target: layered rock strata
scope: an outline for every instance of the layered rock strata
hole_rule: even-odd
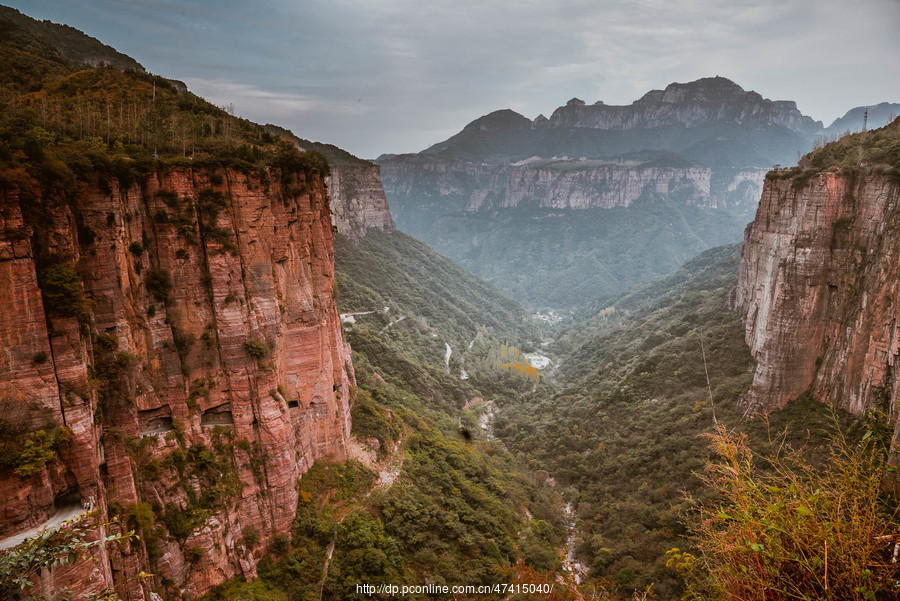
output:
[[[517,165],[494,165],[420,159],[408,162],[388,161],[381,167],[385,174],[385,191],[392,199],[392,207],[400,213],[424,206],[449,214],[460,210],[477,211],[505,208],[580,209],[627,207],[640,200],[661,198],[691,206],[753,210],[760,193],[765,170],[750,169],[714,171],[707,167],[697,166],[680,168],[622,164],[598,161],[536,163]]]
[[[298,500],[297,480],[317,458],[343,458],[350,428],[349,397],[354,375],[334,302],[333,233],[324,179],[316,172],[283,173],[275,168],[253,173],[173,167],[122,185],[116,178],[81,187],[75,202],[63,203],[18,189],[0,191],[0,361],[0,414],[20,433],[65,426],[72,438],[59,447],[57,457],[31,476],[0,473],[0,540],[44,523],[63,505],[92,503],[103,522],[113,515],[141,530],[141,540],[98,554],[98,562],[80,562],[45,577],[39,587],[47,591],[66,586],[82,596],[113,584],[124,600],[150,599],[150,587],[163,588],[170,599],[193,599],[232,576],[254,577],[257,562],[275,535],[289,531]],[[87,314],[59,309],[59,299],[50,304],[38,283],[50,264],[80,276]],[[149,581],[136,578],[141,570],[155,575]]]
[[[396,230],[381,182],[380,166],[360,160],[355,163],[348,163],[333,164],[330,176],[326,179],[332,207],[332,221],[338,232],[355,240],[363,236],[370,230],[392,232]]]
[[[756,218],[746,230],[738,280],[731,302],[745,315],[746,339],[758,363],[751,389],[745,398],[749,412],[768,412],[809,389],[819,401],[827,401],[858,414],[874,408],[897,420],[900,397],[900,380],[897,376],[900,347],[900,219],[900,187],[890,176],[873,174],[844,176],[828,171],[806,181],[770,177],[765,184]]]

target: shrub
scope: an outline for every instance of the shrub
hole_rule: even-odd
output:
[[[42,364],[46,363],[48,359],[48,354],[44,351],[39,351],[34,355],[32,359],[33,363],[38,364]]]
[[[185,358],[196,341],[196,337],[191,332],[186,332],[179,328],[172,326],[173,339],[173,343],[175,350],[181,359]]]
[[[260,539],[260,534],[254,527],[250,526],[243,529],[242,540],[245,546],[252,549],[259,543]]]
[[[56,254],[41,262],[43,263],[38,272],[38,281],[45,307],[48,312],[64,316],[77,317],[80,323],[85,324],[89,322],[91,301],[84,298],[82,280],[75,270],[73,263],[66,261]]]
[[[136,241],[131,242],[128,248],[129,252],[135,255],[139,255],[143,252],[144,248],[143,243]]]
[[[894,534],[900,530],[896,498],[885,498],[881,485],[887,445],[882,445],[870,429],[859,444],[852,444],[841,433],[836,434],[822,468],[813,467],[799,452],[786,452],[767,459],[770,468],[764,470],[747,445],[746,437],[720,429],[706,436],[719,459],[707,464],[705,482],[724,499],[720,506],[699,506],[698,538],[701,560],[709,572],[694,581],[694,592],[716,598],[784,600],[791,599],[858,599],[893,598],[900,565],[890,562]],[[691,568],[695,558],[683,556],[677,567]]]
[[[145,279],[148,292],[158,301],[164,303],[168,301],[169,296],[169,292],[172,286],[171,277],[168,271],[161,269],[154,268],[148,270]]]
[[[193,527],[189,515],[177,505],[171,502],[166,504],[165,511],[162,516],[162,520],[170,534],[179,540],[183,540],[190,536],[193,531]]]
[[[59,445],[71,439],[71,431],[66,428],[54,427],[55,428],[37,430],[28,434],[23,445],[14,458],[15,474],[23,478],[31,476],[42,471],[47,464],[55,459]]]
[[[268,355],[269,349],[265,343],[256,339],[251,338],[245,341],[243,345],[247,354],[256,359],[261,359]]]
[[[202,547],[198,546],[195,546],[190,548],[185,551],[185,557],[190,563],[195,563],[201,560],[204,555],[204,551]]]
[[[128,506],[126,513],[128,526],[133,530],[141,530],[146,537],[152,532],[153,525],[155,520],[152,506],[148,503],[144,502],[138,502]]]
[[[116,336],[111,334],[103,333],[105,334],[100,334],[97,338],[97,344],[102,347],[108,350],[115,350],[118,346],[118,340]]]
[[[288,535],[283,533],[278,533],[280,534],[275,535],[271,549],[275,553],[281,555],[285,553],[289,550],[290,546],[290,539]]]

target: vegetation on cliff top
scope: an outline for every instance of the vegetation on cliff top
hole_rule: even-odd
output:
[[[823,138],[815,143],[813,151],[802,157],[796,167],[769,172],[766,178],[777,179],[790,178],[797,182],[803,183],[813,176],[824,171],[839,172],[846,174],[869,172],[887,174],[896,180],[900,180],[900,117],[884,127],[876,130]]]
[[[232,107],[219,108],[161,77],[135,70],[122,71],[112,67],[88,68],[64,58],[53,42],[0,15],[0,75],[0,189],[16,189],[24,201],[74,199],[79,182],[103,182],[115,177],[125,186],[154,170],[189,166],[211,168],[230,167],[246,171],[268,165],[291,171],[329,173],[327,159],[315,152],[299,152],[292,141],[272,134],[262,126],[234,116]]]

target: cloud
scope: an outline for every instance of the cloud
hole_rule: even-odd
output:
[[[193,92],[220,106],[233,103],[237,115],[253,119],[253,115],[320,116],[357,117],[369,113],[371,109],[361,103],[361,99],[354,101],[349,100],[337,101],[331,98],[309,94],[279,91],[221,79],[186,78],[185,82]]]

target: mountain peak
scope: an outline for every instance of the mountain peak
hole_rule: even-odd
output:
[[[741,86],[726,78],[719,76],[703,78],[691,82],[683,83],[674,82],[666,86],[665,90],[652,90],[639,99],[635,104],[646,103],[666,103],[673,104],[685,102],[724,101],[742,97],[748,93]]]
[[[531,121],[522,115],[510,109],[502,109],[490,113],[476,119],[465,126],[464,130],[499,130],[529,128],[531,125]]]
[[[752,91],[748,91],[725,77],[715,76],[684,83],[671,83],[662,90],[652,90],[630,105],[615,106],[599,103],[587,106],[574,100],[557,109],[550,118],[550,127],[614,130],[643,129],[679,125],[690,126],[697,123],[713,123],[775,125],[806,134],[814,134],[821,131],[822,125],[801,113],[792,101],[771,101]]]

